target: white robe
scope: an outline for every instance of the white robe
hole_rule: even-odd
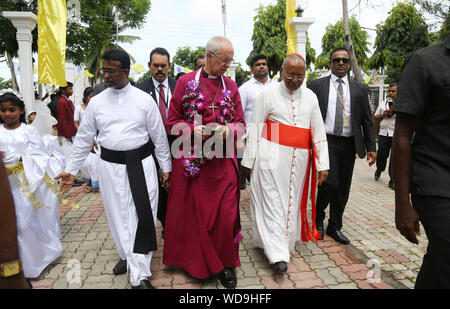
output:
[[[287,125],[308,129],[312,128],[312,137],[316,152],[315,160],[318,171],[329,170],[328,150],[325,130],[317,98],[313,92],[306,88],[300,88],[292,94],[282,82],[273,84],[258,97],[252,117],[252,122],[249,126],[249,136],[241,165],[252,169],[250,186],[251,194],[250,202],[254,237],[257,246],[262,247],[271,264],[281,261],[290,262],[290,251],[294,250],[295,242],[300,239],[301,223],[300,206],[308,160],[309,150],[290,147],[271,142],[261,137],[265,121],[270,120]]]
[[[98,183],[98,167],[100,156],[100,148],[98,149],[94,149],[95,153],[90,152],[83,165],[81,168],[81,174],[84,182],[90,186],[94,190],[98,189],[99,184]],[[74,122],[81,123],[85,114],[86,110],[83,110],[82,105],[77,105],[75,109],[74,116]]]
[[[155,146],[155,155],[163,172],[171,172],[171,157],[166,132],[157,105],[150,95],[128,84],[125,88],[119,90],[109,88],[92,98],[87,108],[76,136],[71,155],[65,170],[75,176],[90,152],[94,138],[98,131],[97,141],[99,145],[110,150],[121,151],[136,149],[147,143],[150,137]],[[152,252],[146,255],[133,253],[138,218],[132,196],[125,165],[107,162],[100,159],[98,169],[99,184],[112,236],[121,259],[126,259],[130,275],[130,281],[133,286],[139,285],[140,281],[151,276],[150,267]],[[142,161],[155,225],[158,201],[158,186],[157,173],[153,158],[150,156]]]
[[[23,267],[25,278],[36,278],[52,262],[62,254],[63,249],[55,222],[49,218],[53,212],[58,211],[59,217],[59,199],[50,189],[44,179],[50,157],[36,128],[22,124],[18,129],[8,130],[0,125],[0,147],[5,153],[5,166],[17,166],[21,157],[26,180],[29,185],[29,190],[38,201],[39,208],[35,209],[29,198],[19,189],[18,184],[23,183],[18,175],[13,174],[8,177],[14,201],[16,213],[19,252]]]
[[[65,157],[63,153],[57,137],[49,134],[47,134],[41,137],[50,157],[46,170],[47,175],[54,181],[55,177],[64,171],[65,163]],[[53,207],[50,209],[48,209],[48,219],[51,223],[52,228],[48,231],[53,231],[58,238],[61,238],[60,215],[60,204],[58,203],[57,207]],[[42,194],[46,194],[45,192]]]

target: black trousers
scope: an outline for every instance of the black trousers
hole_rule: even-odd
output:
[[[376,162],[377,172],[381,174],[381,172],[385,171],[392,144],[392,137],[385,136],[379,135],[378,138],[378,148]],[[390,161],[388,171],[390,179],[391,180],[393,180],[392,175],[392,165]]]
[[[329,175],[327,181],[319,187],[316,205],[316,223],[322,223],[325,218],[325,210],[330,204],[330,215],[328,228],[339,230],[342,228],[342,218],[349,196],[353,172],[356,155],[354,141],[354,137],[339,137],[332,135],[327,135],[330,165]]]
[[[162,187],[162,184],[158,177],[159,196],[158,201],[157,219],[161,222],[161,223],[164,229],[165,228],[165,224],[167,208],[169,193],[167,190]],[[168,139],[170,150],[173,142],[177,137],[172,135],[167,135]],[[156,156],[153,152],[153,156],[157,170],[159,170],[159,164],[157,160]],[[173,155],[171,150],[171,156],[173,162]]]
[[[422,265],[415,284],[415,289],[450,289],[450,198],[435,197],[429,196],[421,196],[412,194],[412,204],[416,211],[425,230],[428,240],[428,244],[427,251],[423,259]]]

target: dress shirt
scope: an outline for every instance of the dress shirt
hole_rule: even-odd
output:
[[[271,84],[272,80],[269,77],[265,84],[260,82],[253,77],[242,85],[239,89],[240,97],[241,95],[242,106],[244,114],[244,118],[247,125],[248,126],[251,122],[252,115],[256,101],[261,92],[268,86]]]
[[[395,115],[391,116],[393,117],[388,118],[384,118],[380,123],[380,128],[379,135],[390,137],[392,137],[394,133],[395,125]],[[377,116],[382,115],[384,111],[389,111],[389,106],[386,100],[385,102],[380,104],[377,109],[374,115]]]
[[[159,107],[159,90],[160,84],[163,84],[164,88],[164,92],[165,96],[164,99],[166,103],[166,117],[168,116],[169,106],[171,98],[171,93],[168,81],[168,78],[167,78],[161,83],[152,77],[152,81],[154,86],[155,86],[155,92],[157,100],[156,100]]]
[[[335,135],[334,131],[336,108],[336,103],[341,104],[341,102],[336,102],[337,96],[338,96],[337,91],[339,84],[337,81],[340,78],[331,73],[331,75],[328,104],[327,115],[326,114],[325,125],[326,133],[331,135]],[[343,99],[345,99],[344,106],[344,115],[349,116],[349,127],[343,127],[343,132],[342,136],[348,137],[353,136],[353,132],[351,123],[351,98],[349,85],[348,74],[347,76],[342,77]]]

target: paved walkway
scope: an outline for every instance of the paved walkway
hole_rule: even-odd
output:
[[[279,276],[274,274],[262,250],[255,247],[252,238],[248,191],[241,191],[241,220],[244,239],[240,247],[241,266],[237,269],[238,289],[393,289],[407,289],[413,287],[427,244],[427,240],[424,231],[419,238],[419,245],[414,245],[405,240],[395,228],[394,217],[394,191],[388,188],[388,175],[384,172],[378,183],[373,180],[374,167],[369,168],[365,160],[358,159],[356,163],[350,199],[345,212],[343,232],[351,241],[351,245],[343,246],[326,236],[324,240],[317,243],[297,243],[295,253],[290,262],[287,275]],[[118,259],[113,240],[110,234],[100,193],[85,193],[83,187],[78,187],[69,192],[68,196],[71,201],[79,203],[80,208],[61,207],[62,240],[64,247],[64,254],[45,270],[33,283],[34,288],[73,289],[117,289],[130,288],[126,274],[116,276],[111,272]],[[178,268],[169,268],[162,264],[162,251],[161,226],[158,221],[157,228],[159,249],[154,255],[151,266],[153,275],[151,281],[154,286],[160,289],[223,289],[217,277],[202,281],[194,279]]]

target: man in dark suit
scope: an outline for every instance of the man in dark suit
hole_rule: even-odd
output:
[[[330,203],[330,218],[326,233],[335,240],[343,244],[350,244],[349,239],[341,233],[343,213],[349,196],[355,159],[355,152],[361,158],[367,155],[370,167],[376,162],[376,153],[375,134],[368,96],[368,87],[349,78],[348,74],[350,70],[350,57],[346,48],[337,48],[331,54],[330,61],[331,75],[326,77],[311,81],[308,87],[317,95],[326,130],[329,150],[330,168],[328,179],[323,185],[319,187],[316,206],[317,210],[316,222],[318,231],[323,239],[324,233],[323,221],[325,217],[325,209]]]
[[[167,130],[167,119],[170,100],[175,89],[176,84],[176,80],[167,76],[170,70],[170,55],[166,49],[159,47],[152,50],[150,54],[150,60],[148,64],[150,70],[152,74],[152,78],[136,85],[136,87],[150,94],[158,105],[162,118]],[[168,188],[163,188],[160,182],[158,209],[157,217],[160,221],[163,227],[163,239],[164,237],[164,233],[165,221],[168,197]],[[171,135],[167,132],[169,144],[170,146],[175,138],[176,137]],[[157,160],[155,160],[157,168],[159,169]]]

